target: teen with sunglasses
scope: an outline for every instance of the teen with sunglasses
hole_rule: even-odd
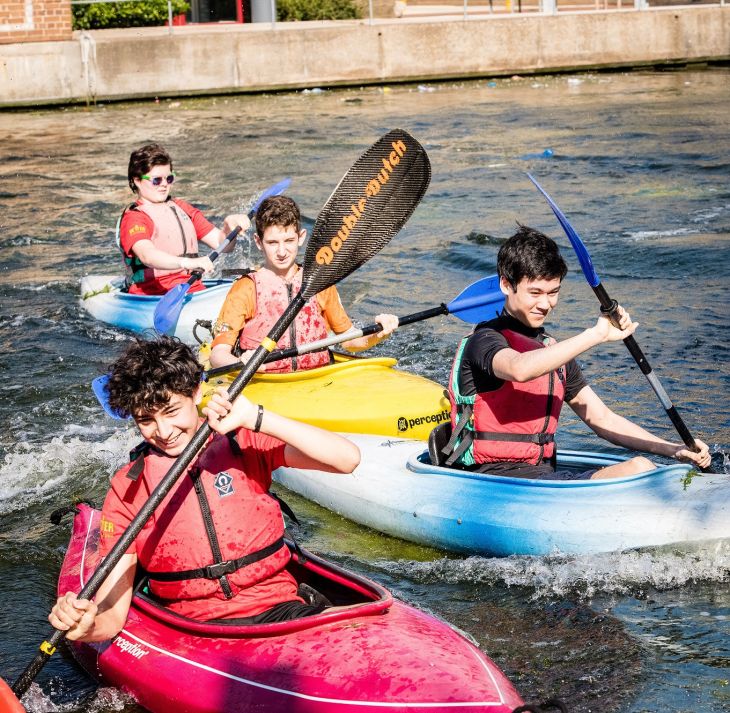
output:
[[[215,250],[224,240],[226,235],[239,225],[245,230],[251,225],[246,215],[232,214],[225,218],[223,230],[218,229],[209,222],[200,211],[181,199],[170,197],[170,190],[175,178],[171,156],[159,144],[151,143],[131,152],[128,169],[128,179],[130,187],[137,197],[136,202],[124,210],[117,225],[117,243],[122,251],[127,269],[127,291],[134,294],[158,295],[163,294],[176,285],[187,281],[192,271],[210,272],[214,267],[209,257],[199,257],[198,248],[199,240]],[[205,288],[200,281],[190,287],[190,293]],[[225,251],[230,251],[234,245],[233,241]]]

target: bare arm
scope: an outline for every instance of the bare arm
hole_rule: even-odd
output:
[[[607,317],[601,316],[595,325],[574,336],[542,349],[521,353],[508,347],[495,353],[492,364],[494,375],[502,380],[520,382],[528,381],[555,370],[589,349],[604,342],[622,340],[634,333],[639,323],[632,323],[629,314],[620,307],[622,329],[615,328]]]
[[[213,347],[210,354],[210,363],[213,368],[230,365],[231,364],[240,363],[239,359],[233,355],[233,346],[222,343]]]
[[[711,459],[708,446],[701,441],[696,441],[701,450],[698,454],[690,451],[682,444],[678,444],[659,438],[638,425],[612,411],[589,386],[585,386],[569,403],[576,414],[600,437],[614,444],[631,450],[642,451],[696,464],[701,467],[708,467]]]
[[[72,591],[58,598],[48,618],[54,628],[67,632],[66,639],[92,642],[105,641],[114,637],[124,627],[131,602],[137,561],[136,554],[124,554],[120,560],[100,587],[94,600],[78,599]]]
[[[342,346],[349,351],[354,352],[362,351],[371,348],[387,337],[398,328],[398,316],[390,314],[380,314],[375,317],[374,321],[379,323],[383,327],[380,331],[371,335],[359,337],[342,343]]]
[[[286,463],[293,467],[319,470],[336,473],[351,473],[360,462],[360,452],[357,446],[342,436],[307,424],[284,417],[271,411],[265,410],[260,425],[261,432],[279,439],[286,444],[285,453]],[[242,427],[253,430],[258,418],[258,407],[241,395],[231,404],[225,389],[221,387],[212,396],[204,412],[212,429],[223,434]]]
[[[251,226],[249,218],[243,214],[231,214],[225,218],[224,222],[223,229],[215,228],[200,239],[200,240],[212,249],[217,249],[231,231],[240,226],[243,233]],[[227,253],[233,250],[235,246],[235,238],[223,251]]]
[[[211,260],[207,257],[194,258],[190,257],[181,257],[170,254],[155,247],[151,240],[140,240],[132,246],[131,250],[146,266],[157,269],[178,270],[184,269],[188,271],[199,270],[206,272],[212,271],[213,267]]]

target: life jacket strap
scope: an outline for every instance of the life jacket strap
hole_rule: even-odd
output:
[[[492,441],[526,442],[542,446],[554,442],[554,434],[550,433],[524,434],[515,434],[495,432],[491,432],[475,431],[473,435],[473,439]]]
[[[262,560],[274,554],[286,545],[283,536],[267,546],[257,551],[233,560],[227,560],[219,562],[200,568],[175,572],[149,572],[149,579],[153,581],[168,582],[182,581],[188,579],[219,579],[249,565]]]

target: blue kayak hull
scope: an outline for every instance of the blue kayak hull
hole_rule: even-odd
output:
[[[154,330],[153,318],[155,309],[160,301],[161,296],[131,295],[120,291],[124,278],[107,275],[92,275],[82,278],[80,305],[94,318],[117,328],[139,333]],[[173,334],[184,342],[192,344],[196,342],[193,332],[196,320],[216,320],[226,295],[233,282],[229,280],[204,280],[205,290],[187,294]],[[204,330],[201,334],[201,338],[207,339],[210,335]]]
[[[351,520],[396,537],[450,551],[489,556],[567,554],[586,554],[730,538],[730,478],[726,475],[694,474],[688,483],[689,465],[674,464],[628,478],[588,481],[554,481],[521,479],[473,473],[432,466],[422,442],[391,440],[380,436],[348,435],[362,449],[362,463],[351,476],[283,468],[275,471],[275,480],[291,490]],[[559,451],[559,466],[579,469],[598,468],[620,462],[622,458],[602,453]]]

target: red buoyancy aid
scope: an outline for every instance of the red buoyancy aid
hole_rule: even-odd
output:
[[[256,289],[256,313],[245,325],[240,334],[239,340],[240,348],[245,351],[258,347],[295,296],[301,289],[303,270],[299,269],[289,284],[266,267],[246,276],[253,281]],[[328,334],[328,326],[315,295],[309,299],[278,343],[278,348],[285,349],[293,345],[300,345],[326,338]],[[266,372],[287,372],[310,369],[330,364],[328,351],[321,351],[301,355],[295,358],[273,362],[266,365]]]
[[[169,600],[230,599],[242,590],[269,579],[284,570],[291,556],[283,540],[284,526],[279,503],[269,494],[265,484],[247,476],[243,469],[245,462],[240,447],[226,437],[215,435],[185,477],[180,480],[156,511],[153,525],[147,524],[137,538],[137,556],[142,567],[148,572],[150,588],[154,595]],[[170,458],[145,448],[142,453],[145,482],[150,489],[156,487],[170,468]],[[134,462],[120,471],[119,476],[137,480],[142,469]],[[235,567],[242,558],[250,563]],[[196,480],[204,495],[196,493]]]
[[[130,209],[143,212],[151,218],[154,225],[154,232],[150,240],[156,248],[171,255],[183,257],[198,257],[198,242],[195,228],[189,215],[171,198],[163,203],[137,203]],[[179,269],[164,269],[152,268],[145,265],[134,255],[131,259],[125,256],[125,260],[130,270],[129,282],[134,283],[151,282],[163,276],[179,272],[183,277],[183,281],[189,277],[188,273]]]
[[[453,365],[449,385],[449,393],[452,409],[452,427],[456,432],[462,413],[471,405],[471,417],[464,431],[464,437],[473,439],[468,450],[457,459],[464,465],[495,462],[522,462],[534,465],[552,457],[555,451],[554,436],[565,396],[565,372],[564,367],[523,383],[506,381],[496,390],[465,397],[458,392],[458,375],[462,360],[463,346],[458,351]],[[556,342],[549,337],[541,344],[532,338],[511,330],[499,330],[513,350],[523,353],[545,347]]]

